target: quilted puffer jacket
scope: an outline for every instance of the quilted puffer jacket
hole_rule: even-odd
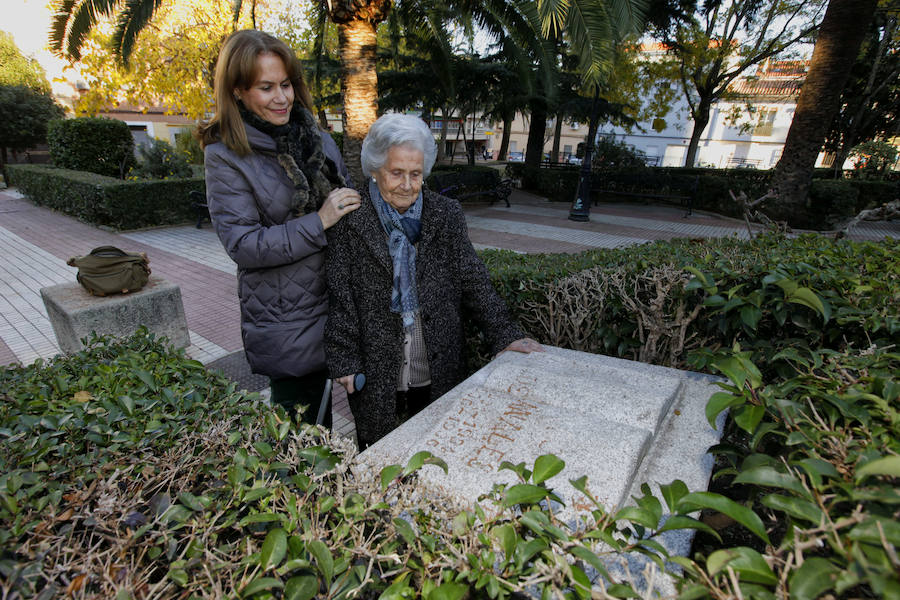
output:
[[[242,158],[219,141],[205,148],[205,173],[208,206],[213,226],[226,251],[237,265],[243,341],[247,358],[253,372],[275,378],[299,376],[325,368],[323,332],[328,310],[324,269],[326,238],[321,220],[315,212],[293,218],[289,207],[295,187],[277,160],[275,142],[270,136],[245,124],[252,153]],[[349,185],[350,177],[336,144],[328,133],[320,132],[326,156],[335,162]]]

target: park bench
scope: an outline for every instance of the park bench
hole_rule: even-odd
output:
[[[198,190],[193,190],[188,193],[191,202],[191,206],[195,211],[197,217],[196,228],[201,229],[204,220],[209,221],[210,219],[207,202],[204,193]]]
[[[498,200],[504,201],[509,208],[509,197],[512,187],[512,180],[501,178],[499,171],[492,170],[476,170],[444,171],[431,174],[430,188],[440,194],[457,200],[461,202],[474,199],[487,198],[492,203]]]
[[[677,179],[667,183],[661,187],[652,187],[639,172],[625,177],[619,178],[615,181],[605,181],[600,177],[595,177],[591,190],[594,205],[597,205],[600,195],[635,198],[646,200],[659,200],[667,202],[675,202],[686,209],[685,218],[692,214],[694,200],[699,186],[699,175],[691,179]]]

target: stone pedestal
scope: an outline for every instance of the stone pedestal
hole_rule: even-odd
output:
[[[80,339],[89,336],[91,332],[122,337],[131,336],[142,324],[158,336],[166,336],[174,347],[185,347],[191,344],[179,286],[159,277],[151,276],[146,286],[141,291],[100,297],[91,295],[77,282],[61,284],[40,289],[41,295],[60,348],[64,353],[74,353],[84,348]]]

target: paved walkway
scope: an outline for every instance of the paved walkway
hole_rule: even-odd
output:
[[[254,390],[266,385],[264,378],[251,378],[242,359],[235,268],[209,226],[199,230],[190,225],[122,233],[115,233],[87,225],[67,216],[30,204],[14,189],[0,190],[0,364],[29,364],[37,358],[52,358],[59,350],[38,290],[42,287],[75,280],[75,270],[64,263],[71,256],[85,254],[98,245],[113,245],[134,251],[147,252],[154,273],[180,286],[192,343],[186,353],[206,364],[219,367]],[[567,220],[569,206],[514,190],[511,209],[500,204],[465,207],[470,237],[477,248],[503,248],[525,253],[577,252],[595,247],[616,247],[678,237],[749,236],[741,221],[696,213],[685,218],[679,208],[630,204],[604,204],[592,208],[590,222],[580,223]],[[881,239],[886,236],[900,237],[900,223],[863,224],[855,229],[850,239]],[[352,433],[353,423],[344,397],[335,397],[335,428],[343,433]]]

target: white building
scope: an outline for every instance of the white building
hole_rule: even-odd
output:
[[[727,99],[722,99],[713,104],[709,123],[701,135],[697,155],[697,165],[719,168],[745,167],[766,169],[774,167],[779,160],[793,117],[797,99],[808,65],[808,61],[782,61],[770,60],[759,66],[753,75],[737,79],[731,87]],[[675,167],[683,167],[693,124],[689,117],[686,100],[682,98],[669,114],[683,116],[676,122],[669,122],[663,131],[657,132],[647,123],[641,124],[646,131],[633,130],[629,133],[622,128],[603,124],[599,129],[599,136],[611,136],[647,155],[648,164]]]

